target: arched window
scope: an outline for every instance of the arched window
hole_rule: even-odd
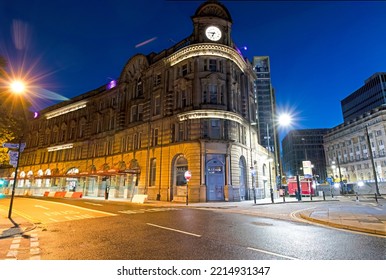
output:
[[[179,156],[179,157],[176,161],[175,167],[176,171],[176,184],[177,186],[181,186],[186,185],[186,182],[184,174],[188,169],[188,162],[185,157],[181,156]]]

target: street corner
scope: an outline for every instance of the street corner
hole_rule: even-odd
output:
[[[30,222],[19,217],[9,219],[2,215],[0,218],[0,239],[9,237],[20,234],[23,234],[36,228],[36,225]]]

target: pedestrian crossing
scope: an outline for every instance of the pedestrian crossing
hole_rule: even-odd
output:
[[[30,233],[21,235],[21,234],[14,235],[11,240],[11,244],[0,254],[0,259],[7,260],[40,260],[40,256],[41,252],[38,234],[35,231]],[[4,244],[6,241],[4,239]]]

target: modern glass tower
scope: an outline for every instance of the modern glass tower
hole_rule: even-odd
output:
[[[363,114],[372,110],[382,105],[386,104],[386,72],[379,72],[374,74],[366,80],[364,85],[360,88],[345,98],[341,102],[341,106],[343,114],[344,122],[347,122],[356,118]]]

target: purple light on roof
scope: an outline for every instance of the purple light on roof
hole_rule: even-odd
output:
[[[38,112],[34,112],[34,114],[33,118],[37,119],[36,118],[40,115],[39,114]]]
[[[116,87],[117,83],[117,81],[116,80],[112,80],[107,84],[107,88],[106,86],[107,90],[113,89],[112,88]]]

